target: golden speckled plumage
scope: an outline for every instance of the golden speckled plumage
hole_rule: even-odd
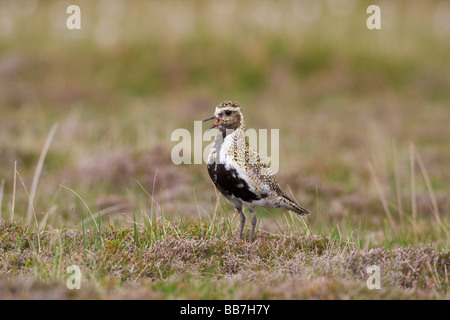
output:
[[[211,127],[220,129],[214,145],[211,149],[208,161],[208,171],[214,183],[227,199],[234,204],[241,216],[241,224],[240,237],[243,237],[243,227],[246,220],[242,210],[243,205],[247,206],[252,214],[252,225],[251,240],[253,240],[256,218],[254,211],[254,206],[273,207],[281,207],[295,212],[302,216],[309,213],[287,196],[278,183],[269,166],[256,151],[250,147],[248,138],[245,134],[245,124],[243,115],[239,104],[231,101],[226,101],[217,106],[214,116],[203,121],[215,119],[216,123]]]
[[[282,195],[283,193],[278,183],[275,178],[269,165],[263,161],[258,153],[249,146],[249,138],[245,134],[244,128],[238,128],[233,134],[233,143],[229,149],[227,150],[229,154],[233,159],[235,163],[245,170],[248,178],[254,183],[255,191],[259,194],[264,186],[267,186],[270,191],[277,195]]]

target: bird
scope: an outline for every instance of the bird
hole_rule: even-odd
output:
[[[269,165],[249,144],[249,139],[245,132],[245,123],[241,106],[233,101],[225,101],[216,106],[214,114],[202,122],[216,120],[208,130],[215,128],[219,130],[211,147],[207,160],[207,170],[216,188],[223,194],[225,198],[233,204],[240,215],[240,228],[239,237],[244,240],[243,231],[246,219],[243,211],[244,205],[252,213],[250,242],[254,241],[255,229],[257,221],[254,207],[282,208],[292,211],[302,216],[310,214],[307,210],[303,208],[288,196],[279,185]]]

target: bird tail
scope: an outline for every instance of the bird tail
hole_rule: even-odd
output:
[[[282,207],[292,211],[302,216],[307,215],[310,213],[305,209],[299,206],[296,202],[285,195],[284,195],[280,197],[281,201],[281,205]]]

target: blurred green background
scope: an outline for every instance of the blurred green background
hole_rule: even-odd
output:
[[[2,218],[9,218],[13,199],[14,161],[28,191],[45,140],[53,124],[59,124],[40,175],[35,206],[37,214],[52,214],[48,223],[58,225],[67,220],[77,226],[84,207],[78,198],[61,185],[76,191],[93,210],[107,212],[115,219],[130,220],[132,210],[150,208],[153,204],[146,192],[152,194],[168,215],[175,214],[193,218],[210,214],[215,205],[216,194],[203,165],[174,165],[170,158],[172,131],[177,128],[193,129],[193,121],[209,117],[218,103],[224,100],[234,100],[242,104],[248,129],[280,129],[280,168],[277,176],[281,185],[289,190],[303,206],[314,212],[309,220],[313,228],[364,229],[374,242],[383,238],[387,219],[392,218],[390,226],[405,224],[405,239],[410,236],[407,221],[415,219],[412,236],[421,243],[449,244],[442,225],[449,222],[450,139],[450,3],[446,1],[373,1],[340,0],[316,1],[74,1],[2,0],[0,4],[0,180],[4,179]],[[17,178],[15,205],[16,217],[25,217],[28,198],[21,181]],[[372,3],[381,7],[381,30],[368,30],[366,7]],[[81,7],[81,30],[68,30],[66,9],[72,3]],[[261,216],[280,215],[279,211],[260,210]],[[261,228],[271,229],[271,218],[265,218]]]

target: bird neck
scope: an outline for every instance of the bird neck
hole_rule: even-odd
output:
[[[237,131],[245,132],[245,123],[243,119],[240,121],[240,125],[236,128],[220,128],[217,137],[219,138],[221,135],[222,139],[224,139],[229,136],[235,134],[236,130]]]
[[[245,133],[245,122],[242,116],[241,115],[241,120],[239,129],[243,130]]]

